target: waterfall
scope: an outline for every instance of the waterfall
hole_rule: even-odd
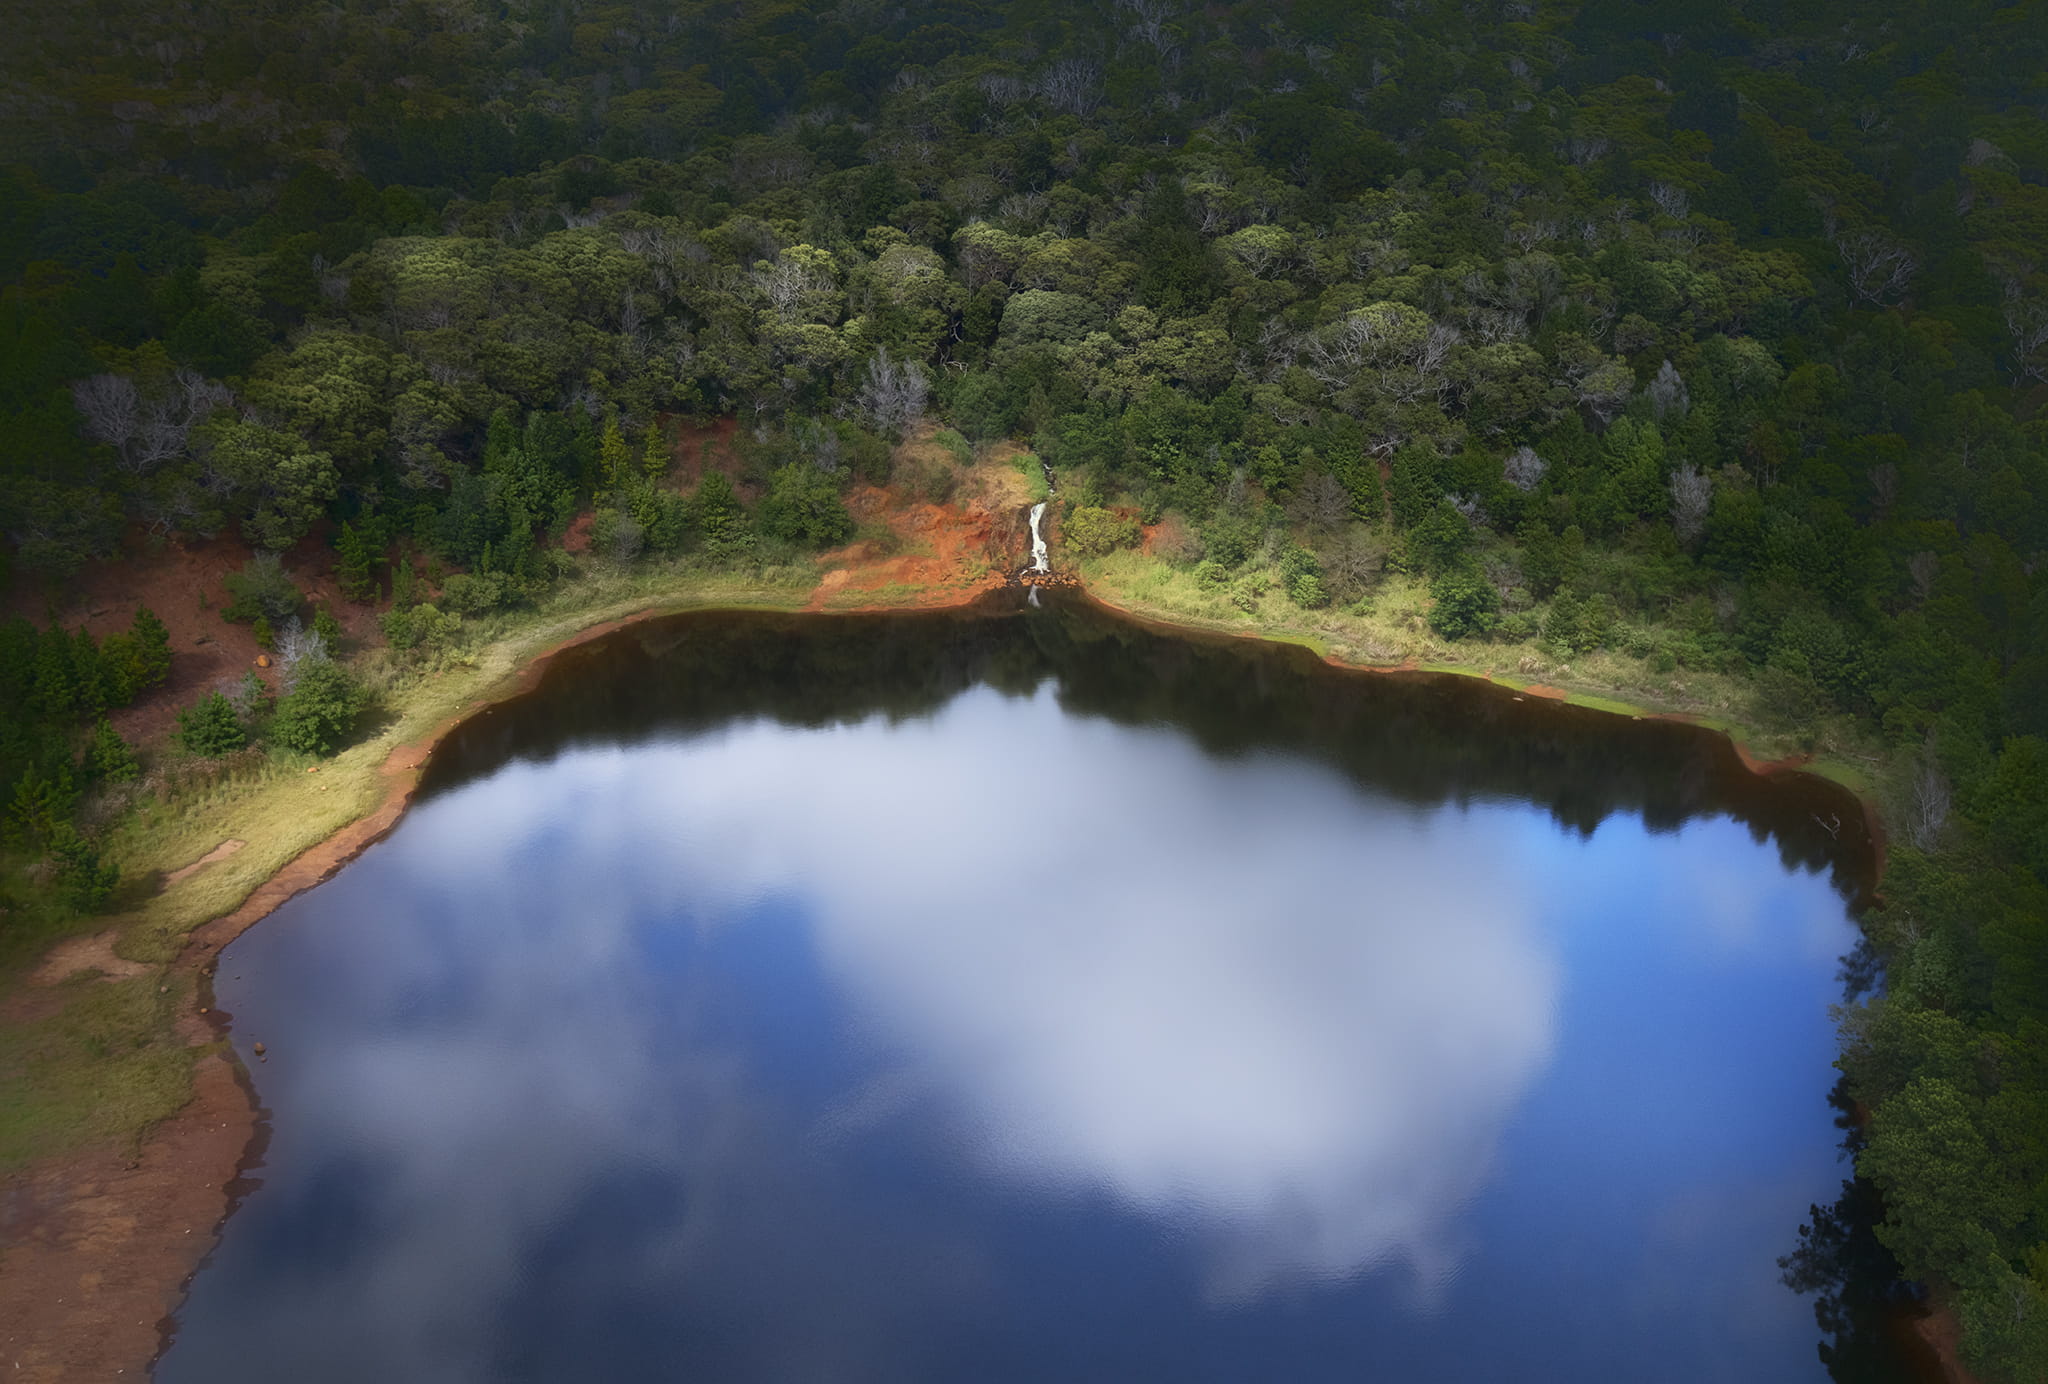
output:
[[[1033,504],[1029,512],[1029,520],[1032,542],[1032,565],[1024,571],[1028,574],[1050,574],[1048,549],[1042,532],[1042,518],[1048,506],[1050,496],[1056,493],[1050,468],[1041,457],[1038,462],[1046,482],[1048,498]]]

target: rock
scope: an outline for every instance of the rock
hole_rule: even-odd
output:
[[[271,660],[268,655],[259,653],[255,661],[256,666],[260,668],[269,668],[271,665]]]
[[[266,1047],[264,1043],[260,1042],[256,1042],[253,1046],[252,1050],[260,1059],[266,1054]]]

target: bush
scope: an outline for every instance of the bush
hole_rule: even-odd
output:
[[[1230,597],[1232,603],[1247,614],[1254,613],[1269,589],[1269,580],[1263,572],[1247,574],[1237,580],[1231,588]]]
[[[957,470],[945,460],[929,457],[917,457],[907,453],[897,462],[893,478],[896,485],[914,499],[926,503],[941,504],[951,499],[956,491],[959,478]]]
[[[50,844],[50,852],[56,863],[55,880],[67,904],[80,913],[100,912],[104,908],[119,880],[119,867],[110,863],[103,863],[97,848],[67,822],[57,826]]]
[[[1330,598],[1321,577],[1314,573],[1305,572],[1287,580],[1286,588],[1289,599],[1302,609],[1319,609],[1329,604]]]
[[[1434,604],[1429,617],[1432,629],[1445,638],[1456,640],[1490,634],[1499,623],[1499,594],[1483,574],[1469,568],[1456,568],[1434,579],[1430,587]]]
[[[844,542],[854,531],[855,524],[841,500],[835,479],[812,464],[799,462],[786,465],[774,472],[759,511],[759,524],[766,534],[804,547],[823,548]]]
[[[277,745],[295,752],[327,756],[346,743],[365,702],[364,694],[338,665],[325,658],[310,661],[299,670],[295,688],[279,701],[269,729],[269,738]]]
[[[1102,555],[1121,547],[1133,546],[1139,541],[1140,531],[1135,520],[1121,516],[1101,507],[1085,506],[1074,510],[1063,525],[1062,536],[1069,547],[1084,555]]]
[[[454,642],[460,636],[461,620],[459,616],[441,611],[433,603],[423,603],[408,609],[388,611],[379,620],[390,647],[401,650],[443,647]]]
[[[225,695],[216,690],[191,707],[179,713],[176,737],[180,745],[190,753],[210,758],[219,756],[244,748],[248,739],[233,705]]]
[[[507,602],[510,592],[506,579],[498,573],[455,573],[443,583],[441,600],[449,609],[462,614],[481,614],[497,608]]]
[[[266,618],[273,627],[298,613],[304,598],[284,570],[276,553],[264,553],[250,560],[239,572],[230,574],[223,580],[231,598],[222,612],[224,618],[235,623],[249,623]]]

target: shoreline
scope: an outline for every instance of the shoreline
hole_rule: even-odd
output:
[[[382,789],[369,809],[302,850],[256,884],[236,907],[191,929],[163,974],[165,985],[192,986],[174,1028],[199,1053],[192,1066],[192,1095],[181,1108],[146,1132],[132,1157],[105,1150],[31,1166],[7,1181],[8,1218],[30,1232],[0,1254],[0,1322],[35,1324],[26,1334],[13,1324],[1,1344],[16,1377],[26,1382],[146,1376],[173,1339],[177,1308],[237,1204],[255,1187],[268,1139],[267,1117],[249,1074],[226,1037],[232,1020],[213,1005],[211,980],[221,949],[290,899],[326,881],[395,829],[418,791],[421,770],[444,737],[479,713],[531,689],[558,655],[648,620],[695,611],[752,609],[821,617],[967,609],[1002,586],[986,583],[912,603],[819,606],[815,590],[794,601],[696,603],[686,595],[648,599],[623,613],[592,612],[597,618],[525,654],[508,652],[514,663],[478,688],[462,707],[392,747],[373,771]],[[1484,682],[1519,696],[1570,701],[1573,695],[1556,688],[1511,683],[1469,669],[1353,663],[1281,633],[1210,628],[1129,608],[1075,582],[1078,597],[1135,624],[1179,637],[1202,636],[1303,644],[1327,667],[1358,674],[1456,676]],[[1726,738],[1746,771],[1766,780],[1796,773],[1838,782],[1808,767],[1807,757],[1764,761],[1733,730],[1688,716],[1606,703],[1586,708],[1628,718],[1682,721]],[[1873,891],[1885,865],[1881,814],[1867,794],[1851,788],[1874,844]],[[75,1223],[85,1208],[110,1217],[116,1235],[92,1234]],[[1959,1369],[1949,1373],[1950,1384],[1969,1384]]]

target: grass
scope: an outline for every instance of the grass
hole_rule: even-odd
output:
[[[590,571],[532,608],[468,621],[463,645],[417,663],[372,650],[356,665],[380,692],[377,724],[364,739],[328,761],[250,753],[215,771],[189,770],[162,795],[142,790],[114,818],[105,845],[125,877],[112,917],[68,918],[36,902],[47,894],[24,859],[12,859],[4,882],[21,905],[0,926],[0,1001],[23,998],[0,1024],[0,1172],[98,1141],[136,1142],[187,1099],[194,1055],[173,1035],[173,1016],[190,1003],[189,982],[168,966],[193,928],[233,910],[289,861],[376,808],[387,790],[380,769],[397,746],[417,742],[501,692],[538,653],[593,626],[634,615],[704,608],[790,610],[802,608],[817,578],[811,563],[738,574],[670,563]],[[1739,738],[1764,758],[1812,745],[1821,752],[1813,769],[1864,794],[1880,775],[1880,757],[1830,731],[1764,734],[1748,724],[1748,689],[1740,679],[1692,670],[1659,675],[1644,661],[1605,650],[1562,662],[1534,644],[1447,643],[1427,626],[1427,590],[1411,578],[1390,575],[1364,608],[1303,610],[1288,601],[1276,583],[1241,607],[1230,589],[1205,588],[1191,573],[1137,552],[1118,552],[1082,564],[1088,588],[1112,604],[1170,624],[1301,644],[1322,657],[1357,665],[1422,667],[1526,687],[1538,683],[1562,689],[1574,703],[1626,715],[1673,710]],[[121,982],[79,978],[29,996],[26,974],[57,940],[114,927],[117,955],[152,967],[147,975]],[[834,605],[908,606],[930,597],[925,587],[900,584],[835,594]],[[155,882],[232,838],[246,843],[238,852],[159,892]],[[1045,478],[1034,457],[1019,452],[1007,466],[1042,496]]]
[[[1234,600],[1232,588],[1205,588],[1192,572],[1129,549],[1084,561],[1082,568],[1089,590],[1111,604],[1163,622],[1303,644],[1336,661],[1370,667],[1400,667],[1478,677],[1521,689],[1537,684],[1563,692],[1569,703],[1627,716],[1675,713],[1735,738],[1760,759],[1773,759],[1801,753],[1815,754],[1810,768],[1860,793],[1867,791],[1881,754],[1857,737],[1852,723],[1843,717],[1816,727],[1774,727],[1757,717],[1751,684],[1736,675],[1688,668],[1659,673],[1649,661],[1606,649],[1563,659],[1537,642],[1445,641],[1429,627],[1426,583],[1391,572],[1361,607],[1303,610],[1287,600],[1276,581],[1246,609]]]
[[[1009,458],[1010,465],[1025,482],[1029,494],[1028,503],[1036,505],[1050,499],[1051,490],[1042,464],[1037,456],[1029,452],[1017,452]]]
[[[11,1170],[98,1140],[134,1142],[188,1099],[193,1050],[176,1041],[171,1022],[190,986],[169,965],[194,927],[232,911],[290,860],[375,809],[387,790],[379,770],[394,748],[418,740],[495,695],[539,652],[592,626],[632,615],[709,608],[800,609],[816,576],[808,565],[756,573],[722,573],[669,564],[622,571],[600,570],[558,590],[536,609],[491,615],[468,625],[468,644],[417,665],[394,663],[378,650],[360,660],[367,678],[382,685],[379,721],[371,735],[327,761],[284,755],[238,757],[222,774],[193,776],[162,798],[142,790],[106,835],[106,853],[123,868],[113,916],[66,917],[49,906],[28,862],[11,859],[7,882],[19,903],[0,930],[0,997],[25,997],[0,1024],[0,1171]],[[30,996],[27,974],[58,940],[115,928],[117,956],[151,966],[149,974],[125,982],[80,978]],[[232,838],[246,843],[239,851],[158,892],[153,883]]]
[[[189,983],[149,974],[130,980],[106,981],[80,976],[58,987],[62,1007],[37,1019],[0,1026],[0,1168],[11,1169],[91,1143],[118,1142],[132,1151],[155,1124],[174,1113],[188,1097],[195,1050],[176,1041],[172,1018],[189,998]]]

